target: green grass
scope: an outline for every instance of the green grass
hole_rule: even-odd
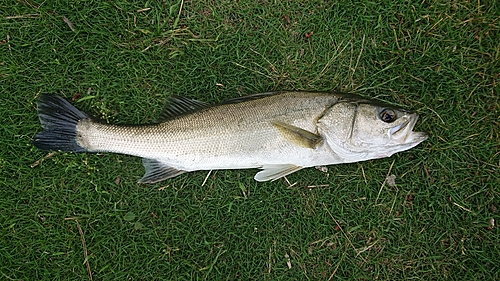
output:
[[[500,7],[496,1],[363,1],[353,4],[348,1],[184,1],[180,15],[180,1],[9,1],[0,2],[0,187],[0,280],[88,280],[87,262],[94,280],[247,279],[276,280],[405,280],[500,280],[500,227],[488,227],[491,219],[500,224],[500,143],[499,139]],[[156,120],[168,95],[182,95],[212,103],[246,94],[277,90],[300,90],[323,91],[336,89],[351,91],[402,105],[421,114],[417,129],[429,132],[431,138],[416,148],[385,159],[329,167],[328,174],[310,168],[288,176],[291,186],[285,181],[258,183],[253,180],[254,170],[215,171],[206,180],[207,172],[193,172],[152,186],[136,185],[144,170],[138,158],[121,155],[56,153],[33,168],[29,167],[48,154],[33,147],[30,140],[40,129],[35,107],[36,98],[41,92],[57,93],[70,99],[77,94],[83,101],[73,102],[81,109],[112,123],[147,123]],[[397,176],[394,188],[383,184],[388,173]],[[85,260],[78,224],[83,232],[89,257]],[[63,20],[64,16],[73,24],[75,32]]]

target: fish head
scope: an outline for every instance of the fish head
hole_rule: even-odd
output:
[[[329,108],[318,122],[318,129],[332,150],[342,158],[346,162],[353,162],[379,158],[388,157],[395,153],[409,149],[417,145],[428,138],[426,133],[413,131],[418,118],[418,114],[389,105],[377,102],[366,100],[359,101],[348,101],[337,103]]]

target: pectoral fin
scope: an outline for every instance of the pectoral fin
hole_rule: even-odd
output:
[[[258,172],[254,177],[255,180],[260,182],[272,180],[273,181],[290,174],[299,170],[303,168],[302,167],[291,164],[284,164],[282,165],[266,165],[262,167],[262,171]]]
[[[145,173],[143,177],[137,183],[154,183],[168,179],[177,176],[186,172],[186,171],[176,169],[167,165],[167,164],[161,162],[157,160],[151,159],[143,158],[143,164],[145,168]]]
[[[277,121],[272,121],[273,126],[282,134],[285,139],[297,145],[302,147],[314,149],[318,146],[323,142],[323,138],[321,136],[300,128],[283,122]]]

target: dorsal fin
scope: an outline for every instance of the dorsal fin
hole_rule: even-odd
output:
[[[165,121],[173,118],[191,113],[195,111],[209,107],[210,106],[206,103],[181,96],[172,96],[167,99],[167,102],[160,116],[159,121]]]
[[[276,92],[268,92],[255,94],[244,96],[233,98],[224,101],[220,104],[231,104],[243,102],[247,101],[254,100],[281,93],[282,92],[278,91]]]

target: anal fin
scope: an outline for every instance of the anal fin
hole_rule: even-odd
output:
[[[145,168],[145,173],[143,177],[137,183],[155,183],[177,176],[186,172],[186,171],[176,169],[171,167],[166,164],[154,159],[143,158],[143,164]]]
[[[278,164],[274,165],[266,165],[262,167],[262,171],[258,172],[254,177],[255,180],[260,182],[272,180],[273,181],[278,179],[295,172],[303,168],[303,167],[298,166],[291,164]]]

